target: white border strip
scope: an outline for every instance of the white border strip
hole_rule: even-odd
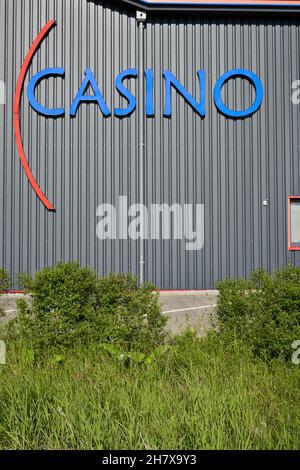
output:
[[[164,314],[173,313],[189,311],[196,310],[204,309],[213,308],[217,307],[217,304],[213,304],[215,305],[197,306],[199,307],[187,308],[175,310],[163,311],[162,313]]]

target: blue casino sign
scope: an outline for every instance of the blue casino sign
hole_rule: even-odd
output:
[[[41,70],[30,78],[27,88],[27,98],[32,109],[40,115],[55,118],[61,118],[68,114],[75,119],[80,106],[95,102],[99,109],[99,113],[105,117],[126,118],[136,111],[137,104],[136,97],[130,90],[129,84],[131,80],[143,80],[145,93],[144,99],[145,105],[145,119],[161,114],[166,118],[172,118],[172,92],[174,91],[183,97],[186,102],[200,118],[205,118],[207,111],[207,82],[205,69],[195,70],[195,77],[199,83],[200,97],[198,101],[177,78],[171,70],[155,71],[155,73],[160,73],[164,82],[164,110],[155,109],[155,88],[154,69],[147,69],[140,72],[140,77],[137,68],[132,68],[121,71],[115,78],[114,85],[116,91],[125,101],[125,107],[109,109],[104,96],[97,82],[97,78],[92,70],[87,69],[82,72],[82,82],[70,103],[57,103],[57,107],[47,108],[37,100],[37,89],[40,83],[52,77],[62,80],[71,80],[72,76],[67,78],[64,67],[52,67]],[[212,90],[214,105],[219,113],[230,119],[244,119],[254,114],[261,106],[264,94],[263,85],[259,76],[252,71],[241,68],[237,68],[225,72],[217,79]],[[32,60],[45,37],[56,24],[55,20],[50,20],[42,29],[31,45],[19,73],[14,100],[14,130],[17,147],[22,166],[35,193],[48,210],[55,210],[54,206],[49,201],[32,174],[24,149],[21,133],[21,119],[20,115],[21,101],[25,86],[25,82]],[[227,81],[238,78],[247,81],[253,88],[255,97],[252,104],[247,108],[239,110],[230,108],[222,99],[222,90]]]
[[[51,117],[62,117],[68,112],[71,117],[75,117],[80,106],[84,103],[96,103],[104,117],[108,117],[112,115],[122,118],[130,116],[136,109],[136,98],[128,89],[123,82],[138,78],[138,70],[134,68],[122,71],[115,79],[115,87],[118,93],[126,100],[128,104],[126,108],[117,108],[110,110],[100,89],[93,71],[89,69],[85,69],[83,81],[72,102],[66,110],[66,106],[53,109],[46,108],[37,101],[36,96],[36,89],[41,80],[45,80],[52,76],[56,77],[65,78],[65,68],[48,68],[40,71],[32,77],[28,85],[27,92],[27,97],[32,108],[38,113],[44,116]],[[236,69],[228,71],[220,76],[215,85],[213,94],[214,98],[214,103],[218,111],[228,118],[246,118],[250,116],[258,110],[263,100],[263,86],[259,77],[251,71],[243,69]],[[171,71],[165,69],[162,73],[165,83],[165,104],[163,112],[164,117],[172,118],[172,87],[179,93],[198,115],[204,118],[206,114],[206,74],[205,70],[199,70],[196,72],[198,77],[200,92],[200,100],[198,101],[192,96],[182,83],[180,83]],[[255,90],[255,99],[252,105],[246,109],[240,110],[236,110],[228,108],[222,99],[222,88],[227,81],[238,77],[249,81]],[[145,92],[145,111],[146,117],[153,117],[156,111],[154,107],[154,73],[153,69],[146,69],[144,73],[146,94]]]

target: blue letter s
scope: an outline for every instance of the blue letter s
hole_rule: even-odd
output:
[[[124,97],[128,101],[129,105],[126,109],[117,108],[113,111],[117,117],[124,117],[129,115],[135,110],[136,106],[136,99],[129,90],[125,87],[123,83],[124,79],[131,78],[136,78],[138,74],[137,69],[128,69],[119,74],[116,79],[116,88],[120,95]]]

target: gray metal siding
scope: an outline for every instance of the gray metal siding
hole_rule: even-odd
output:
[[[201,203],[205,205],[205,246],[200,252],[186,252],[183,241],[146,241],[146,279],[165,289],[190,289],[213,288],[217,279],[229,276],[248,276],[254,268],[263,267],[270,271],[289,262],[299,263],[300,254],[287,251],[287,196],[299,193],[300,106],[291,104],[291,82],[300,78],[300,20],[286,16],[268,17],[205,16],[199,13],[181,17],[166,14],[148,18],[145,29],[145,67],[155,69],[155,118],[146,118],[146,203]],[[4,266],[14,275],[20,272],[31,272],[61,260],[74,260],[95,267],[101,275],[112,271],[138,273],[138,241],[99,241],[96,236],[96,207],[102,203],[115,203],[119,195],[128,195],[130,203],[138,203],[138,112],[125,119],[103,118],[96,105],[81,106],[76,118],[45,119],[31,110],[24,93],[22,101],[21,122],[24,145],[33,173],[56,208],[55,214],[48,212],[34,194],[21,167],[13,135],[13,98],[18,74],[25,56],[34,38],[45,23],[52,18],[57,19],[57,26],[44,41],[31,66],[28,78],[42,68],[57,66],[66,68],[66,80],[52,79],[39,86],[39,101],[53,107],[64,105],[68,108],[82,81],[85,67],[93,70],[110,109],[123,104],[114,88],[115,76],[125,68],[138,68],[138,37],[134,11],[111,6],[113,2],[77,0],[0,0],[0,78],[7,84],[7,104],[0,107],[0,186],[0,266]],[[258,74],[264,85],[265,96],[261,109],[249,119],[231,121],[218,113],[213,103],[212,91],[217,78],[226,71],[234,68],[246,68]],[[206,117],[202,120],[174,91],[172,120],[162,117],[164,98],[163,69],[170,69],[195,97],[200,96],[196,70],[205,69],[207,74]],[[229,104],[238,108],[251,102],[252,94],[249,86],[237,79],[228,83],[224,97]],[[137,94],[137,82],[131,79],[131,91]],[[261,205],[268,198],[268,208]]]

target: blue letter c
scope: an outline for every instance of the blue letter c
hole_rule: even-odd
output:
[[[35,93],[36,88],[39,82],[43,79],[50,76],[58,76],[63,77],[65,73],[64,68],[49,68],[39,72],[33,76],[28,85],[27,92],[28,99],[31,106],[35,111],[42,115],[54,117],[63,116],[65,112],[64,108],[53,109],[49,109],[44,107],[36,100]]]

